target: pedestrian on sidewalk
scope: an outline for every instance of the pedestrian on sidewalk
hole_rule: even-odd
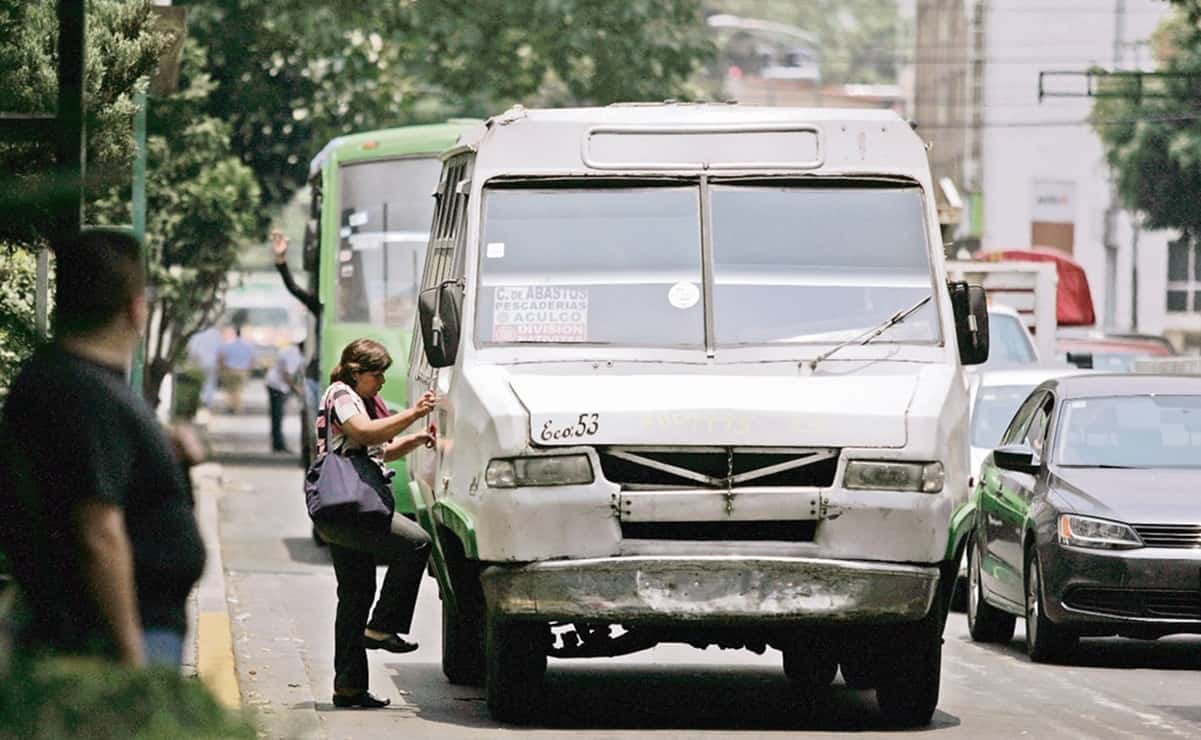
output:
[[[200,399],[203,406],[211,411],[214,404],[218,378],[218,354],[221,344],[220,330],[215,326],[209,326],[196,334],[189,340],[188,347],[189,358],[202,370],[204,378]]]
[[[337,581],[338,600],[335,625],[335,670],[333,704],[338,707],[379,708],[391,702],[369,694],[366,649],[381,649],[400,654],[415,650],[418,645],[399,636],[409,632],[419,589],[430,548],[430,538],[421,527],[404,516],[392,513],[389,521],[359,517],[316,525],[329,547]],[[322,397],[316,432],[319,456],[325,452],[326,423],[330,424],[331,454],[365,451],[390,479],[392,472],[384,465],[418,447],[434,443],[429,431],[396,436],[432,411],[436,401],[431,391],[424,394],[415,407],[391,415],[379,394],[392,359],[382,344],[369,339],[359,339],[347,345],[331,375],[331,384]],[[376,558],[389,565],[378,600],[368,621],[376,590]]]
[[[265,381],[269,397],[272,452],[292,454],[287,447],[283,434],[283,419],[288,398],[293,393],[302,394],[302,372],[304,361],[301,353],[304,341],[300,340],[297,344],[291,344],[281,349],[278,353],[275,362],[266,375]]]
[[[287,262],[288,240],[280,230],[273,230],[270,235],[270,240],[276,268],[287,290],[306,307],[315,320],[319,332],[323,308],[322,303],[313,292],[303,289],[296,283]],[[321,381],[319,367],[320,348],[315,343],[309,360],[305,368],[304,386],[305,390],[305,400],[311,410],[316,411],[321,393]]]
[[[192,493],[180,452],[143,399],[125,382],[129,363],[146,323],[145,275],[139,242],[122,231],[99,229],[80,236],[58,255],[54,342],[38,349],[14,380],[0,420],[0,546],[8,556],[22,599],[18,640],[23,652],[51,652],[108,657],[130,666],[181,664],[186,600],[203,570],[205,551],[193,513]]]
[[[218,358],[221,374],[221,381],[227,392],[229,411],[237,416],[242,412],[242,392],[254,360],[254,347],[242,337],[242,326],[235,325],[234,330],[235,334],[234,338],[220,347]]]

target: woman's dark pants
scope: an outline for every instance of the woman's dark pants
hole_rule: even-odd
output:
[[[421,527],[403,515],[393,514],[390,528],[383,526],[370,527],[358,522],[321,523],[316,527],[328,544],[336,576],[338,600],[335,625],[334,691],[362,691],[368,689],[368,671],[366,653],[363,641],[365,627],[388,634],[409,632],[419,589],[430,549],[430,538]],[[374,611],[368,621],[376,589],[376,561],[388,568]]]

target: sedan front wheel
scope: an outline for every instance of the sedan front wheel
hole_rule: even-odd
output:
[[[1026,651],[1032,662],[1047,662],[1061,659],[1072,651],[1078,642],[1078,636],[1050,621],[1045,614],[1042,584],[1041,569],[1036,551],[1032,548],[1027,555],[1025,593],[1026,635]]]

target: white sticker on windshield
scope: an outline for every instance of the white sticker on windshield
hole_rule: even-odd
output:
[[[486,244],[486,255],[488,259],[499,259],[504,257],[505,253],[505,243],[501,242],[491,242]]]
[[[1074,409],[1083,409],[1087,408],[1088,404],[1087,400],[1075,400],[1070,403],[1070,407]]]
[[[364,211],[357,211],[350,214],[347,220],[348,226],[355,227],[362,226],[368,222],[368,214]]]
[[[523,286],[496,287],[494,294],[492,342],[587,342],[589,289],[582,287]]]
[[[349,238],[353,233],[351,227],[344,227],[340,229],[339,234],[341,238]]]
[[[701,298],[701,289],[690,283],[675,283],[667,293],[667,301],[677,308],[692,308]]]

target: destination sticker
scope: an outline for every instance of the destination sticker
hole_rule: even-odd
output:
[[[348,216],[347,223],[352,227],[356,227],[364,225],[368,222],[368,214],[364,211],[357,211],[352,213]]]
[[[526,286],[497,287],[494,292],[492,342],[586,342],[587,338],[589,290],[582,287]]]
[[[355,269],[353,264],[342,264],[340,271],[340,277],[345,278],[349,278],[354,277]]]
[[[670,289],[668,295],[668,299],[671,305],[678,309],[689,309],[696,305],[700,297],[700,290],[696,285],[690,282],[677,282]]]
[[[505,254],[505,243],[501,242],[491,242],[486,245],[486,255],[488,259],[496,259],[503,258]]]

